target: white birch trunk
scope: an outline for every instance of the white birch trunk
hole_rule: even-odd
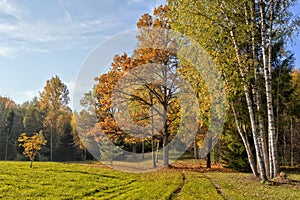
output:
[[[263,61],[266,92],[267,103],[268,121],[269,156],[270,164],[270,178],[275,177],[279,172],[279,168],[277,146],[275,127],[274,118],[274,114],[272,94],[272,77],[271,73],[272,63],[272,31],[273,33],[272,26],[273,20],[274,0],[271,1],[270,13],[269,42],[267,43],[267,37],[266,38],[267,33],[265,3],[263,0],[260,0],[261,27],[261,41]],[[268,44],[268,50],[267,48],[267,44]]]
[[[265,167],[264,162],[262,158],[261,146],[260,142],[261,142],[259,134],[257,131],[257,127],[256,125],[254,112],[253,107],[253,101],[252,101],[248,87],[246,83],[245,73],[243,71],[243,67],[241,63],[240,55],[239,54],[239,49],[233,32],[231,29],[230,34],[235,48],[236,54],[237,59],[240,70],[241,75],[243,83],[244,90],[246,98],[247,105],[250,119],[253,136],[254,143],[257,159],[258,164],[259,168],[260,174],[261,179],[264,181],[267,179],[265,171]]]
[[[257,171],[256,165],[255,163],[255,159],[251,150],[250,144],[248,140],[247,136],[243,131],[242,129],[236,113],[234,106],[231,103],[231,109],[232,109],[235,121],[240,137],[241,137],[245,147],[247,153],[248,159],[252,172],[255,177],[258,177],[259,175]]]

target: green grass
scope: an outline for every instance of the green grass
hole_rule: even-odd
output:
[[[296,173],[296,172],[292,173],[288,173],[288,178],[293,180],[300,181],[300,172]]]
[[[252,174],[242,173],[230,173],[212,172],[206,174],[212,181],[220,187],[225,196],[225,197],[233,199],[259,199],[286,200],[290,199],[292,200],[296,199],[300,199],[300,185],[287,185],[283,184],[278,186],[269,184],[263,184],[253,178]],[[300,178],[300,174],[293,174],[289,176],[293,176],[295,180]]]
[[[0,198],[11,199],[37,199],[41,198],[46,199],[110,199],[139,199],[143,196],[147,199],[165,199],[171,195],[174,190],[182,183],[181,173],[172,171],[161,171],[144,174],[132,174],[115,171],[108,169],[75,164],[51,163],[34,163],[34,168],[30,169],[28,162],[0,162]]]
[[[232,173],[210,172],[203,173],[170,169],[164,169],[153,172],[137,174],[131,173],[127,173],[113,170],[96,163],[91,164],[81,163],[61,163],[35,162],[31,170],[28,162],[0,162],[0,198],[7,199],[144,199],[210,199],[224,199],[220,194],[225,195],[226,199],[300,199],[299,185],[293,186],[289,185],[273,186],[261,184],[258,180],[252,178],[251,174],[239,173]],[[290,179],[300,180],[300,173],[289,174]],[[215,190],[218,185],[219,191]]]
[[[181,200],[179,199],[190,200],[199,199],[204,200],[219,199],[223,199],[221,195],[218,194],[215,188],[211,183],[203,174],[196,172],[185,172],[185,179],[186,177],[185,183],[182,189],[178,195],[177,194],[176,199]]]

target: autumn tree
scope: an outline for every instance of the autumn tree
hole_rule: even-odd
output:
[[[66,109],[67,105],[69,101],[69,91],[66,86],[57,75],[49,80],[47,80],[44,89],[40,94],[39,103],[41,108],[45,114],[43,124],[44,128],[49,135],[50,147],[50,160],[53,161],[53,154],[54,150],[58,148],[60,139],[62,132],[60,132],[58,127],[60,118],[62,121],[62,116]]]
[[[163,166],[169,165],[169,144],[171,140],[177,149],[187,149],[185,142],[177,139],[173,142],[174,138],[179,135],[187,140],[192,132],[197,132],[198,125],[198,108],[194,106],[205,99],[202,111],[203,123],[200,128],[207,131],[209,120],[204,118],[209,118],[210,108],[209,104],[210,98],[204,96],[208,93],[207,88],[203,87],[203,80],[195,68],[193,73],[188,73],[193,67],[188,64],[189,62],[178,56],[178,49],[180,45],[185,46],[184,42],[180,41],[181,37],[174,35],[171,30],[168,15],[169,9],[165,6],[160,6],[154,10],[153,17],[149,14],[144,14],[137,24],[139,31],[137,38],[139,43],[132,56],[128,56],[125,52],[123,55],[116,55],[109,71],[97,78],[97,84],[95,88],[95,96],[97,100],[97,114],[101,128],[106,135],[116,142],[124,141],[132,143],[133,147],[138,143],[144,142],[146,140],[151,141],[153,168],[156,164],[154,153],[155,142],[162,143],[163,155]],[[197,93],[198,101],[190,96]],[[128,110],[130,115],[123,116]],[[195,86],[195,90],[191,89],[190,85]],[[186,78],[190,76],[195,78]],[[186,82],[181,79],[187,79]]]
[[[46,145],[46,140],[45,140],[42,132],[38,133],[34,133],[33,136],[27,136],[26,133],[22,133],[18,139],[19,143],[20,143],[19,146],[21,146],[24,148],[23,155],[29,158],[30,162],[30,168],[32,168],[32,166],[33,162],[41,149],[43,145]]]

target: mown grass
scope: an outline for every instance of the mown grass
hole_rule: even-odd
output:
[[[242,173],[227,173],[215,172],[205,173],[212,181],[220,187],[225,197],[229,199],[243,199],[247,200],[257,199],[287,200],[292,199],[290,200],[300,199],[300,189],[299,185],[293,185],[283,184],[277,185],[267,184],[263,184],[259,181],[253,178],[252,174]],[[300,178],[300,174],[291,174],[290,176],[296,180]]]
[[[197,199],[202,200],[219,199],[223,199],[222,197],[211,183],[203,174],[196,172],[184,172],[185,178],[185,183],[183,187],[176,197],[175,199],[180,200],[184,199],[185,200],[193,200]]]
[[[28,162],[0,162],[0,198],[7,199],[144,199],[211,199],[223,199],[222,195],[227,199],[300,199],[299,185],[287,185],[273,186],[260,183],[259,180],[253,178],[251,174],[244,173],[222,172],[210,172],[202,171],[205,173],[179,169],[164,169],[153,172],[137,174],[121,172],[104,167],[100,164],[68,163],[66,164],[62,163],[38,162],[34,163],[34,167],[30,170]],[[288,176],[294,180],[300,180],[300,174],[294,173]]]
[[[0,198],[9,199],[97,199],[142,199],[167,199],[182,182],[181,173],[176,171],[160,171],[144,174],[132,174],[115,171],[108,169],[75,164],[51,163],[34,163],[34,168],[30,169],[28,162],[0,162]]]

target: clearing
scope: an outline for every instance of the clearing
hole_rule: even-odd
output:
[[[207,170],[196,167],[192,168],[184,168],[182,163],[172,168],[163,169],[153,172],[136,174],[117,171],[108,168],[98,163],[89,164],[87,163],[75,163],[35,162],[32,169],[29,168],[29,162],[0,162],[0,198],[7,199],[152,199],[163,199],[167,200],[172,199],[271,199],[300,199],[300,174],[296,172],[289,174],[289,178],[295,180],[288,183],[277,183],[262,184],[249,173],[245,173],[231,172],[227,170]]]

